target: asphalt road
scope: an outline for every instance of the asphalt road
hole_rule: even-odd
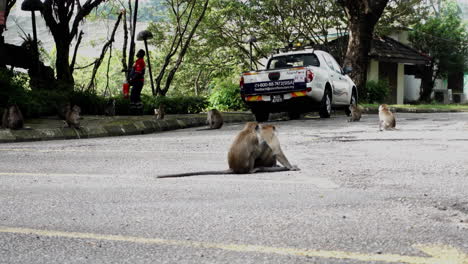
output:
[[[348,123],[344,116],[338,115],[326,120],[310,117],[300,120],[276,122],[283,149],[292,164],[298,165],[301,171],[246,175],[203,176],[173,179],[156,179],[155,175],[200,170],[222,170],[227,168],[226,154],[234,136],[244,124],[229,124],[219,130],[199,131],[188,129],[141,136],[4,144],[0,144],[0,263],[293,263],[319,263],[362,264],[367,263],[468,264],[468,113],[438,114],[408,114],[398,113],[396,131],[378,132],[377,115],[365,115],[361,122]]]

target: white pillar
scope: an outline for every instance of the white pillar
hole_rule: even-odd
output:
[[[405,90],[404,83],[404,64],[400,63],[398,64],[397,77],[397,104],[403,104],[404,102],[404,92],[405,94],[404,88]]]
[[[372,58],[369,62],[368,67],[367,77],[367,81],[378,81],[379,79],[379,63],[377,60],[373,59]]]

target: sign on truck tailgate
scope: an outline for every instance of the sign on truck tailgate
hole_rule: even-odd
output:
[[[306,82],[295,82],[294,78],[288,80],[284,80],[272,81],[261,82],[249,83],[244,84],[244,88],[245,94],[273,93],[289,92],[299,90],[306,90]]]

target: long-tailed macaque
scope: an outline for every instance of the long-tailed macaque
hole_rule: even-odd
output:
[[[177,174],[161,175],[157,178],[182,177],[200,175],[227,174],[243,174],[261,172],[272,172],[292,170],[299,170],[298,166],[292,166],[284,154],[282,150],[273,125],[260,125],[255,122],[248,122],[235,138],[228,152],[228,161],[229,169],[222,171],[211,171],[193,172]],[[277,160],[285,167],[280,167],[276,165]]]
[[[164,106],[163,104],[160,104],[158,108],[159,109],[154,109],[154,113],[156,117],[156,119],[161,120],[163,120],[165,115],[165,111]]]
[[[208,111],[207,116],[206,124],[210,127],[202,129],[198,129],[198,131],[205,130],[219,129],[220,128],[223,126],[223,118],[221,113],[217,109],[213,109]]]
[[[81,109],[79,106],[75,105],[74,106],[68,109],[65,120],[68,126],[68,127],[78,129],[80,129],[80,120],[79,122]]]
[[[114,99],[110,99],[112,100],[108,101],[106,106],[104,112],[106,116],[115,116],[116,112],[116,100]]]
[[[8,128],[13,130],[22,129],[24,125],[24,119],[22,114],[19,108],[16,104],[14,104],[4,109],[4,110],[2,118],[2,127],[4,128]]]
[[[351,122],[360,121],[363,110],[363,108],[361,106],[352,104],[349,107],[350,113],[351,111],[350,118],[349,117],[348,122]]]
[[[396,125],[396,121],[394,116],[392,112],[389,110],[387,105],[385,104],[383,104],[379,106],[379,130],[382,131],[382,126],[384,130],[390,129],[394,129]]]
[[[220,112],[216,109],[211,109],[213,110],[209,110],[207,114],[207,123],[211,129],[218,129],[222,127],[223,123],[223,118]]]

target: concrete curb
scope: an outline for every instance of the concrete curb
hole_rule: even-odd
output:
[[[179,117],[175,119],[159,120],[139,120],[129,124],[119,125],[107,125],[101,126],[83,127],[78,130],[70,128],[36,129],[11,130],[7,129],[0,130],[0,143],[24,142],[29,141],[40,141],[64,139],[74,139],[93,138],[114,136],[137,135],[187,128],[191,127],[206,126],[206,117],[188,117],[187,118]],[[254,121],[254,116],[250,114],[237,114],[233,115],[228,115],[224,116],[224,122],[228,123]]]
[[[389,107],[392,112],[409,113],[449,113],[464,112],[468,112],[468,110],[447,109],[435,109],[437,108],[423,109],[407,108],[401,107]],[[368,114],[378,114],[378,107],[364,107],[364,112]]]

